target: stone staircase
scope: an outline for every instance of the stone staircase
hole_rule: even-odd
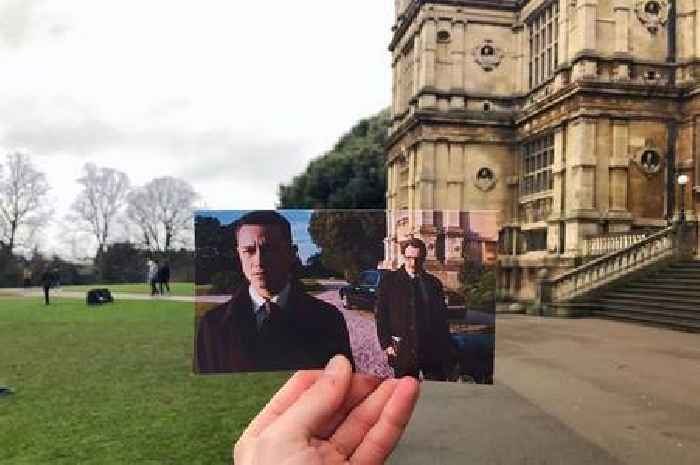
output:
[[[700,333],[700,259],[675,263],[651,274],[605,290],[591,302],[591,312],[593,316],[640,322],[673,327]]]

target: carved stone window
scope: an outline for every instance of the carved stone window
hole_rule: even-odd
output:
[[[532,89],[553,76],[559,64],[558,49],[559,23],[559,0],[554,0],[526,20],[529,42],[529,88]]]
[[[667,0],[641,0],[636,3],[635,11],[640,22],[645,25],[649,32],[653,34],[657,33],[661,27],[665,26],[668,19],[669,7]]]
[[[472,54],[476,62],[487,72],[491,71],[499,66],[504,56],[503,51],[493,43],[493,41],[489,39],[485,39],[483,42],[472,49]]]
[[[446,43],[450,42],[451,36],[449,31],[445,30],[439,30],[437,34],[437,41],[440,43]]]

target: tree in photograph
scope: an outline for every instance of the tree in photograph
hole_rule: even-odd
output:
[[[384,211],[319,211],[312,214],[309,224],[309,233],[313,241],[321,250],[320,261],[324,267],[336,273],[341,274],[347,279],[352,281],[357,278],[360,272],[365,269],[376,268],[378,263],[383,257],[383,241],[386,229],[386,216]]]
[[[140,232],[144,246],[153,252],[167,252],[173,249],[174,245],[188,243],[189,237],[185,237],[185,232],[191,232],[193,225],[193,214],[195,207],[195,203],[199,196],[189,184],[184,180],[171,177],[161,177],[131,191],[127,197],[127,216]]]
[[[47,195],[50,188],[45,174],[37,170],[32,163],[29,156],[20,152],[15,152],[7,155],[5,164],[0,171],[0,242],[10,255],[18,245],[29,245],[36,231],[47,223],[52,210],[47,206]]]
[[[79,228],[88,232],[94,237],[97,243],[97,256],[104,252],[107,244],[110,240],[115,220],[117,216],[125,205],[130,188],[129,178],[125,173],[111,168],[99,167],[92,163],[86,163],[83,168],[83,176],[76,180],[83,188],[71,206],[72,214],[68,217],[76,222]]]

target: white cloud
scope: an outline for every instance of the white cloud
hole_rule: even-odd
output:
[[[386,107],[390,101],[390,58],[386,48],[389,41],[393,5],[384,1],[323,2],[315,0],[256,2],[232,2],[228,0],[172,1],[110,0],[0,0],[0,62],[3,68],[3,84],[0,88],[0,149],[4,152],[20,148],[28,151],[52,184],[57,210],[55,218],[61,220],[79,188],[75,182],[85,161],[126,171],[136,185],[158,176],[170,175],[185,178],[202,194],[205,205],[211,208],[269,208],[275,206],[278,183],[289,181],[312,158],[329,149],[339,136],[357,121]],[[41,242],[54,249],[63,247],[50,236]],[[50,235],[60,235],[55,225]]]

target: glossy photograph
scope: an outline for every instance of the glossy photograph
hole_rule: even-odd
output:
[[[493,212],[346,210],[198,211],[195,217],[196,281],[194,372],[201,374],[214,374],[320,368],[337,353],[347,357],[356,371],[382,378],[412,376],[418,379],[492,384],[495,334],[495,263],[498,235]]]

